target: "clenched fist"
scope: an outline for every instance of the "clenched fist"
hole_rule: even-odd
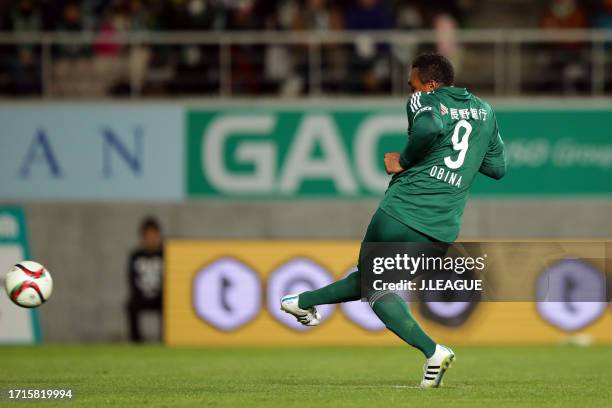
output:
[[[396,174],[401,172],[404,170],[400,164],[400,152],[389,152],[384,154],[384,163],[387,174]]]

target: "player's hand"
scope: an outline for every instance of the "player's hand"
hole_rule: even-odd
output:
[[[396,174],[401,172],[404,170],[400,164],[400,152],[389,152],[384,154],[384,163],[387,174]]]

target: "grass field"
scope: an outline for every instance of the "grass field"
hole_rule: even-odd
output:
[[[86,346],[0,347],[0,387],[5,395],[8,388],[74,388],[74,399],[69,402],[44,402],[44,407],[61,406],[110,406],[122,407],[134,405],[160,407],[188,406],[249,407],[341,407],[345,406],[470,407],[536,406],[541,407],[612,407],[612,347],[456,347],[457,361],[449,372],[442,389],[422,390],[417,388],[423,362],[419,353],[407,347],[363,348],[358,347],[269,348],[180,348],[117,346]],[[15,406],[23,407],[32,405],[20,402]]]

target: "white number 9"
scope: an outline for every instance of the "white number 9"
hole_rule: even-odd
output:
[[[456,125],[452,137],[453,149],[460,152],[455,160],[451,159],[451,156],[447,156],[444,158],[444,162],[447,167],[451,169],[458,169],[463,165],[468,148],[469,137],[472,131],[472,126],[468,121],[464,120],[460,120]],[[459,131],[462,128],[466,130],[462,137],[460,142],[459,140]]]

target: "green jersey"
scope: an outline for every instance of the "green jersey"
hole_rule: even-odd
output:
[[[478,171],[497,180],[504,176],[506,167],[504,145],[499,133],[495,115],[488,103],[470,93],[465,88],[443,87],[433,92],[417,92],[411,95],[406,107],[409,127],[408,142],[400,157],[400,163],[404,171],[393,176],[379,208],[403,224],[443,242],[453,242],[458,235],[469,190]]]

